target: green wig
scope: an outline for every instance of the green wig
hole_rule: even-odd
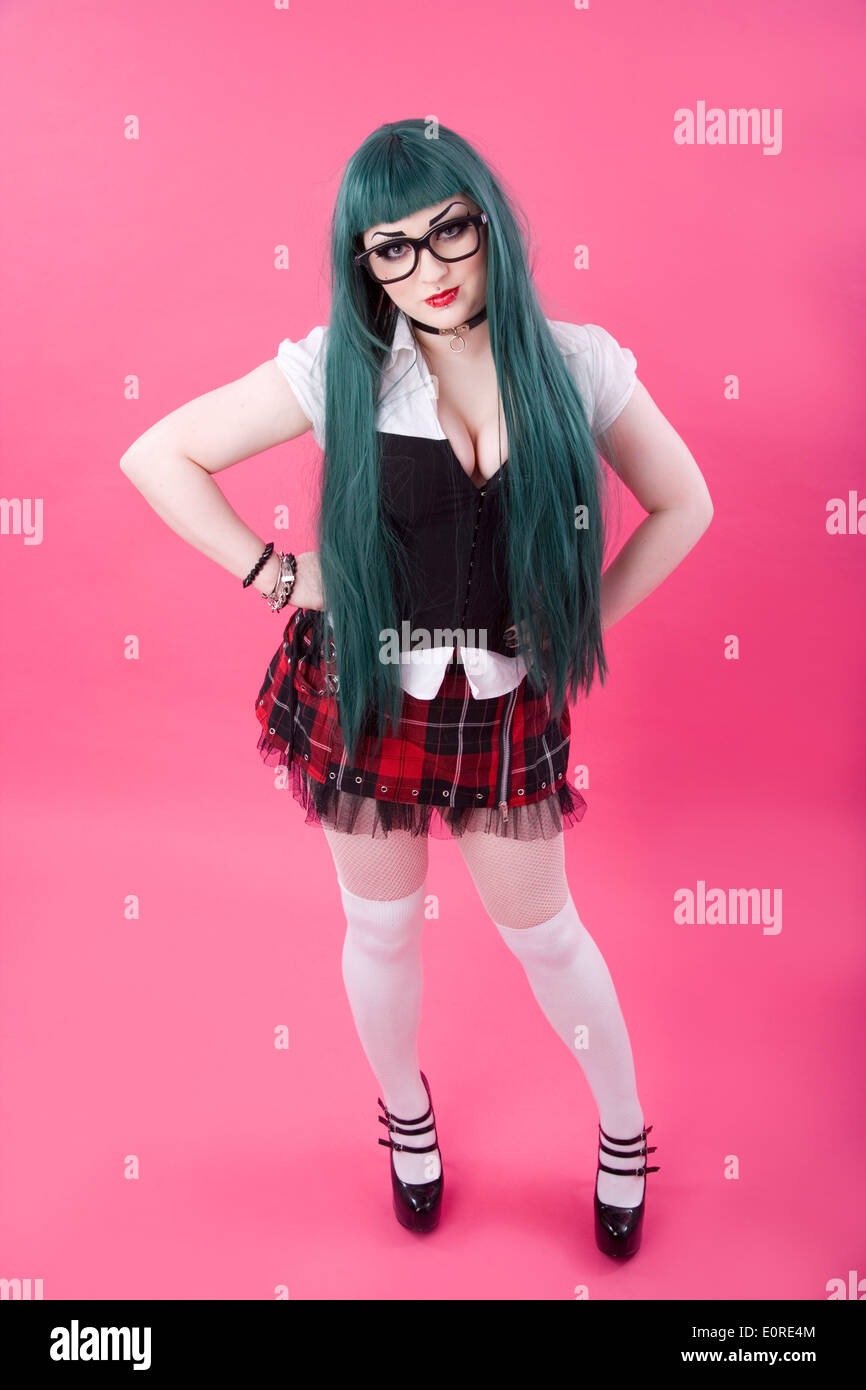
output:
[[[603,475],[583,403],[538,302],[517,217],[496,176],[467,140],[440,124],[431,139],[429,123],[419,118],[385,124],[369,135],[348,162],[338,192],[331,225],[331,312],[326,342],[324,459],[317,527],[325,612],[329,614],[339,677],[340,727],[350,761],[363,731],[382,741],[387,719],[395,732],[403,699],[398,666],[379,657],[383,629],[400,630],[401,597],[409,588],[406,552],[382,502],[380,482],[380,441],[375,424],[381,371],[393,337],[397,307],[352,258],[362,248],[362,233],[376,223],[392,223],[463,191],[487,214],[487,320],[509,443],[507,477],[503,474],[501,543],[506,546],[510,609],[533,691],[551,690],[553,717],[584,688],[589,693],[597,665],[602,684],[607,670],[600,621],[600,583],[604,548]]]

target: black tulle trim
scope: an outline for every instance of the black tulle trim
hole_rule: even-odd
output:
[[[414,835],[429,835],[437,839],[458,838],[466,832],[480,832],[519,840],[550,839],[579,823],[585,814],[587,803],[578,789],[566,781],[549,797],[527,805],[509,806],[504,820],[498,807],[450,807],[419,803],[399,803],[362,796],[340,789],[331,783],[320,783],[309,775],[296,760],[289,761],[289,751],[264,728],[258,742],[258,749],[266,765],[285,768],[286,785],[306,813],[305,824],[318,826],[324,823],[341,832],[385,837],[392,829],[407,830]]]

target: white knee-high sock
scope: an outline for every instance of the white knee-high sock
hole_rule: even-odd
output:
[[[609,1135],[625,1138],[640,1134],[645,1120],[637,1094],[634,1064],[629,1037],[610,973],[600,950],[582,922],[570,893],[564,906],[550,919],[525,929],[496,924],[507,945],[522,964],[532,990],[548,1021],[580,1064],[598,1106],[600,1124]],[[620,1206],[637,1205],[643,1196],[645,1178],[599,1173],[597,1190],[601,1201]],[[613,1157],[602,1153],[600,1159],[609,1166],[626,1169],[640,1167],[647,1159]]]
[[[426,883],[404,898],[381,900],[362,898],[346,889],[338,878],[347,925],[342,956],[343,978],[357,1032],[379,1086],[382,1101],[395,1116],[413,1120],[424,1115],[430,1103],[420,1073],[417,1045],[423,978],[421,942]],[[395,1150],[393,1155],[396,1174],[405,1181],[422,1184],[439,1176],[441,1168],[438,1150],[415,1155]],[[382,1124],[378,1136],[418,1148],[438,1141],[435,1129],[419,1134],[417,1140],[408,1135],[392,1133]],[[432,1115],[417,1128],[423,1129],[432,1122]]]

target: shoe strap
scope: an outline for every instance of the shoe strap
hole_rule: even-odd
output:
[[[418,1153],[425,1153],[438,1149],[438,1144],[434,1143],[427,1146],[421,1146],[417,1147],[404,1145],[389,1139],[384,1139],[380,1138],[377,1143],[388,1146],[395,1150]]]
[[[428,1133],[435,1128],[434,1122],[420,1128],[403,1128],[397,1125],[392,1124],[383,1116],[378,1117],[379,1122],[385,1124],[391,1132],[399,1132],[407,1135]]]
[[[602,1143],[599,1143],[599,1150],[612,1156],[627,1157],[636,1157],[643,1156],[649,1152],[656,1151],[657,1146],[642,1146],[638,1149],[626,1150],[612,1149]]]
[[[619,1139],[606,1133],[599,1124],[598,1128],[600,1132],[609,1142],[623,1144],[631,1144],[636,1143],[646,1137],[652,1129],[654,1125],[644,1128],[638,1135],[628,1138]]]
[[[610,1148],[599,1140],[599,1148],[601,1152],[618,1157],[646,1157],[648,1153],[656,1151],[657,1146],[647,1146],[645,1140],[653,1126],[645,1127],[639,1135],[626,1139],[618,1139],[607,1134],[599,1123],[599,1131],[601,1135],[612,1143],[617,1143],[622,1145],[642,1142],[639,1148],[631,1150]],[[598,1166],[600,1170],[618,1175],[640,1176],[651,1172],[660,1170],[660,1165],[643,1165],[635,1170],[616,1168],[606,1165],[599,1159]]]
[[[600,1162],[599,1161],[598,1166],[603,1171],[621,1176],[626,1175],[642,1175],[654,1171],[660,1171],[660,1165],[647,1166],[643,1166],[635,1170],[625,1170],[611,1167]]]
[[[431,1116],[433,1112],[432,1103],[428,1106],[427,1111],[420,1117],[416,1120],[398,1117],[390,1113],[380,1097],[378,1103],[389,1120],[396,1120],[403,1124],[412,1124],[419,1123]],[[380,1115],[379,1119],[387,1123]]]

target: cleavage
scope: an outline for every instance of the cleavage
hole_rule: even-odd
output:
[[[446,406],[444,422],[441,409],[437,415],[439,425],[457,462],[471,483],[479,489],[491,481],[507,458],[507,437],[504,420],[500,419],[501,437],[497,439],[495,428],[484,427],[479,433],[479,440],[484,436],[483,447],[474,446],[465,423],[456,412]],[[499,446],[503,452],[501,461],[498,452]]]

